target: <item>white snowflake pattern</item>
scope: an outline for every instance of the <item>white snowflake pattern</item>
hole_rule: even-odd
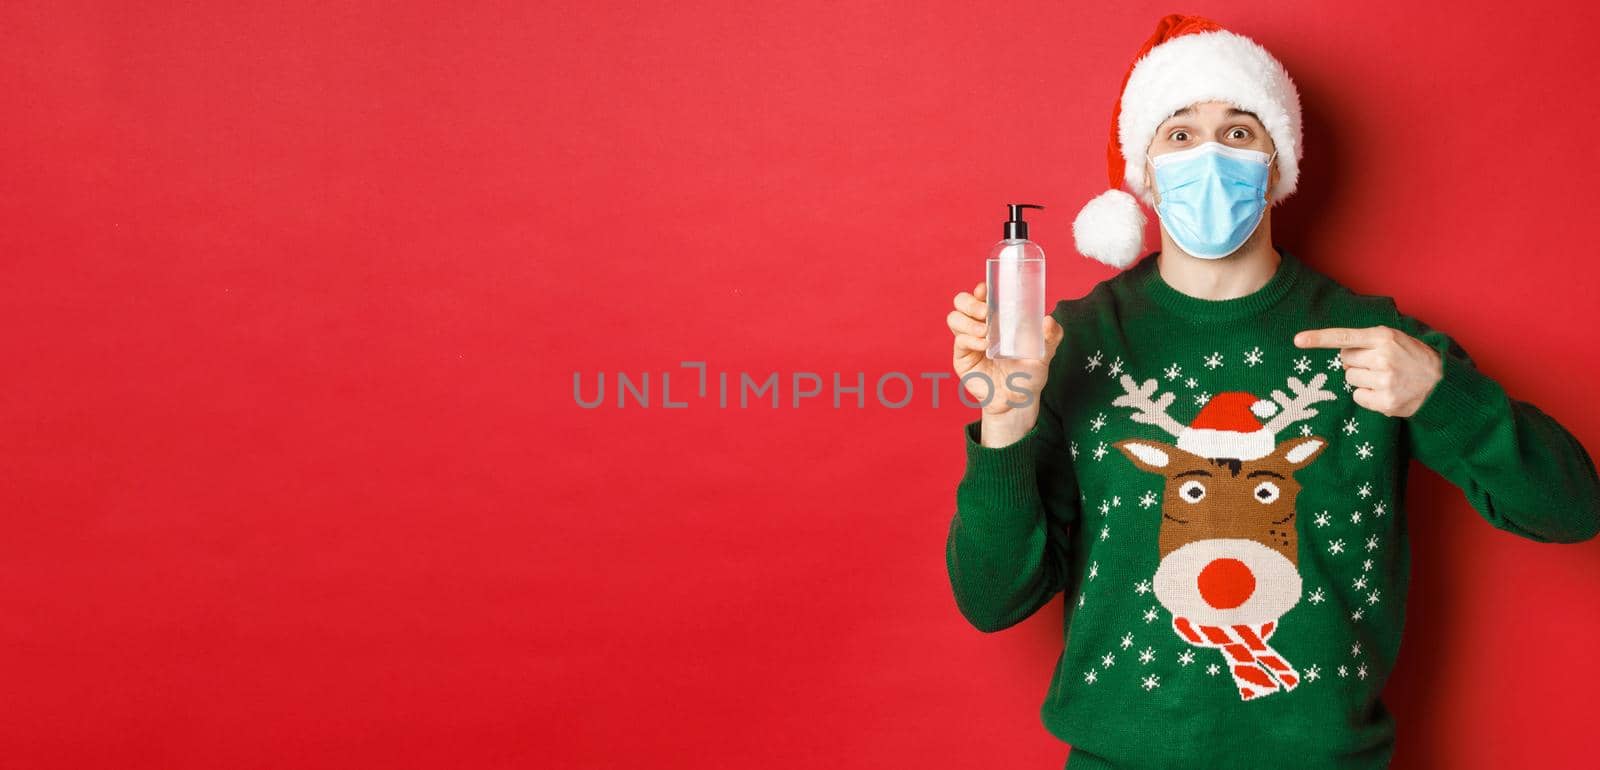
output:
[[[1351,613],[1351,621],[1358,621],[1362,619],[1364,615],[1364,611],[1362,608],[1358,608]]]
[[[1120,645],[1122,649],[1129,649],[1133,644],[1133,637],[1131,633],[1127,633],[1120,639]]]
[[[1357,590],[1364,590],[1367,586],[1367,576],[1363,574],[1354,579],[1353,588]]]
[[[1100,533],[1099,539],[1103,541],[1108,539],[1110,534],[1109,527],[1104,525]]]
[[[1152,622],[1158,618],[1159,614],[1156,608],[1152,606],[1143,613],[1143,617],[1146,623]]]
[[[1114,665],[1115,661],[1114,652],[1107,652],[1101,659],[1102,667],[1109,668]]]
[[[1365,544],[1365,548],[1369,551],[1376,550],[1379,546],[1379,539],[1377,535],[1370,535]]]
[[[1362,518],[1362,513],[1358,510],[1351,513],[1351,520],[1353,524],[1359,524]]]
[[[1306,356],[1303,355],[1294,361],[1294,371],[1297,373],[1304,373],[1310,369],[1310,359]]]
[[[1120,356],[1108,367],[1108,376],[1113,378],[1122,373],[1124,364]]]
[[[1139,500],[1141,507],[1147,508],[1157,503],[1156,495],[1151,491],[1146,491],[1141,496]]]
[[[1098,679],[1096,671],[1092,669],[1084,673],[1084,682],[1093,685]]]
[[[1212,663],[1207,666],[1205,670],[1208,675],[1215,676],[1221,671],[1220,667],[1217,663]]]
[[[1094,354],[1086,359],[1086,364],[1085,368],[1089,371],[1094,371],[1102,362],[1102,352],[1097,350]]]
[[[1368,604],[1377,604],[1380,600],[1380,590],[1375,589],[1367,595],[1367,600]]]
[[[1165,370],[1165,376],[1170,380],[1178,378],[1181,374],[1181,368],[1178,363],[1174,362]]]
[[[1146,691],[1149,691],[1159,687],[1160,685],[1159,675],[1151,674],[1143,678],[1141,685]]]
[[[1109,501],[1102,500],[1098,508],[1099,512],[1103,515],[1107,515],[1111,506],[1110,505]]]
[[[1303,673],[1306,682],[1317,681],[1321,676],[1320,665],[1314,664],[1305,669]]]
[[[1078,446],[1076,441],[1072,441],[1070,444],[1070,452],[1072,459],[1076,460],[1078,456],[1079,452]]]
[[[1108,453],[1109,449],[1108,445],[1104,442],[1100,442],[1093,452],[1094,459],[1099,460],[1103,458]]]
[[[1178,660],[1181,665],[1186,667],[1194,663],[1194,655],[1192,650],[1185,650],[1178,655]]]
[[[1359,432],[1359,427],[1356,419],[1352,417],[1346,420],[1342,428],[1346,435],[1352,435]]]
[[[1334,353],[1328,360],[1326,368],[1331,369],[1342,369],[1343,366],[1338,353]]]
[[[1330,517],[1328,511],[1323,511],[1314,515],[1314,523],[1321,528],[1329,525]]]
[[[1078,594],[1078,599],[1077,603],[1079,608],[1082,608],[1084,605],[1086,597],[1083,593]]]
[[[1308,601],[1314,604],[1319,604],[1326,600],[1322,587],[1317,587],[1308,597]]]
[[[1139,652],[1139,661],[1143,664],[1148,664],[1155,659],[1154,649],[1148,646],[1143,650]]]
[[[1363,663],[1358,666],[1357,671],[1357,676],[1362,679],[1367,678],[1368,672],[1366,664]]]
[[[1373,516],[1380,517],[1386,512],[1386,504],[1381,501],[1374,504]]]
[[[1189,377],[1185,379],[1185,385],[1190,388],[1196,387],[1198,383],[1193,377]]]
[[[1348,676],[1348,667],[1344,665],[1340,665],[1337,670],[1338,676],[1343,678]]]
[[[1254,346],[1251,350],[1246,352],[1244,356],[1245,362],[1252,367],[1262,362],[1262,352],[1258,346]]]
[[[1351,655],[1354,656],[1359,655],[1361,651],[1361,646],[1359,640],[1351,645]]]
[[[1356,452],[1359,459],[1370,459],[1374,454],[1372,446],[1370,442],[1363,442],[1356,446]]]
[[[1220,352],[1214,352],[1205,358],[1205,365],[1207,368],[1214,369],[1222,366],[1223,364]]]
[[[1091,430],[1097,432],[1104,427],[1107,421],[1107,417],[1104,413],[1100,413],[1090,421]]]
[[[1365,482],[1360,485],[1356,493],[1361,497],[1366,498],[1373,494],[1371,484]]]
[[[1330,554],[1340,554],[1345,550],[1344,541],[1341,539],[1336,539],[1328,544],[1328,549]]]
[[[1311,426],[1307,423],[1302,423],[1300,426],[1300,431],[1302,436],[1308,436],[1312,435],[1312,430]]]
[[[1152,589],[1151,584],[1151,580],[1140,580],[1135,586],[1134,590],[1139,594],[1143,595],[1151,592]]]
[[[1120,507],[1120,495],[1114,495],[1111,501],[1111,505],[1114,507]]]
[[[1369,558],[1363,561],[1363,571],[1368,571],[1373,567],[1374,561]]]
[[[1210,398],[1210,394],[1207,391],[1194,395],[1194,401],[1197,406],[1204,406]]]
[[[1098,561],[1093,561],[1088,574],[1088,579],[1091,580],[1095,579],[1099,575]]]

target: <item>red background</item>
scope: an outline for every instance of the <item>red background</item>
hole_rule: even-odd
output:
[[[1036,716],[1061,642],[1060,600],[1005,634],[980,635],[955,610],[942,553],[963,461],[958,427],[974,416],[947,387],[936,410],[923,382],[910,408],[884,409],[869,390],[880,373],[949,371],[949,298],[976,282],[1009,200],[1045,203],[1032,232],[1051,256],[1051,298],[1076,297],[1115,272],[1073,253],[1068,225],[1078,206],[1106,186],[1103,152],[1116,83],[1167,4],[828,3],[780,9],[745,3],[275,3],[225,11],[220,4],[45,3],[0,7],[3,388],[0,392],[0,765],[7,767],[1059,767],[1067,753]],[[1276,51],[1301,85],[1307,118],[1302,189],[1274,218],[1277,241],[1358,291],[1383,294],[1459,339],[1485,370],[1599,450],[1594,245],[1595,7],[1408,9],[1384,2],[1203,4],[1195,8]],[[1416,563],[1407,638],[1387,699],[1401,723],[1396,767],[1575,767],[1593,758],[1600,563],[1596,545],[1541,545],[1489,528],[1455,489],[1417,465],[1408,499]],[[675,371],[682,360],[705,360],[713,373],[866,372],[868,406],[720,409],[674,381],[681,410],[575,406],[572,374]]]

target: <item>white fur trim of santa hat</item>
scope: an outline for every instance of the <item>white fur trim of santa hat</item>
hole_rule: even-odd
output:
[[[1262,458],[1276,449],[1276,435],[1265,427],[1249,432],[1242,432],[1203,428],[1185,427],[1177,438],[1175,446],[1202,457],[1213,458],[1234,458],[1247,461]]]

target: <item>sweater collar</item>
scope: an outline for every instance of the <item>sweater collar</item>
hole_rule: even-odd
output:
[[[1279,247],[1273,246],[1280,257],[1279,265],[1267,283],[1252,293],[1238,297],[1220,300],[1205,299],[1184,293],[1171,286],[1161,277],[1157,264],[1158,251],[1147,255],[1137,269],[1144,271],[1135,277],[1135,284],[1141,293],[1158,305],[1186,318],[1201,322],[1238,320],[1250,317],[1265,311],[1286,295],[1302,271],[1302,263],[1293,254]]]

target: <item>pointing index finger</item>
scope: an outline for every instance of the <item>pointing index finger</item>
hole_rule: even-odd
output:
[[[1371,328],[1328,327],[1319,329],[1304,330],[1295,335],[1294,344],[1299,347],[1332,348],[1366,347],[1374,342]]]

